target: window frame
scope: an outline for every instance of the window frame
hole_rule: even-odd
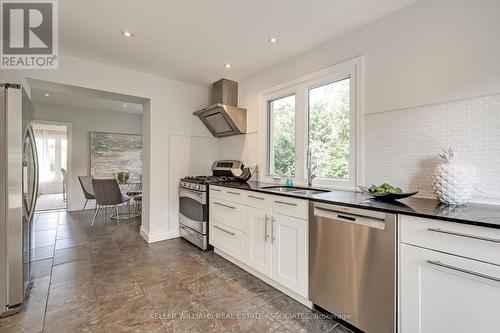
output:
[[[278,175],[271,172],[271,166],[274,162],[274,158],[271,153],[271,145],[273,142],[272,137],[273,129],[273,123],[274,125],[271,109],[271,103],[278,100],[294,96],[294,109],[295,117],[297,113],[296,110],[296,96],[295,92],[290,94],[280,95],[275,95],[278,97],[274,97],[266,101],[267,105],[267,111],[266,115],[268,124],[267,129],[267,146],[266,150],[267,154],[267,161],[266,170],[267,174],[271,174]],[[296,157],[295,155],[294,158],[295,164],[297,164]],[[295,175],[292,177],[295,177],[298,171],[295,169]],[[296,142],[293,143],[296,149]],[[279,176],[285,176],[284,174]],[[296,123],[295,128],[296,130]]]
[[[307,185],[307,152],[309,145],[309,90],[345,79],[350,77],[350,135],[349,148],[350,152],[349,171],[349,179],[315,178],[312,186],[340,189],[355,190],[359,184],[363,184],[364,177],[363,152],[363,92],[362,77],[363,57],[357,57],[322,70],[312,73],[265,90],[260,93],[261,116],[261,132],[260,151],[264,153],[258,158],[264,172],[260,174],[259,180],[266,182],[275,182],[286,176],[270,173],[271,160],[270,155],[271,131],[270,102],[291,95],[295,95],[295,174],[292,178],[296,184]]]

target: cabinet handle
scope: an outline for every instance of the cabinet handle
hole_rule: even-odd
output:
[[[227,191],[225,192],[231,194],[236,195],[240,195],[240,193],[230,191]]]
[[[297,206],[297,203],[293,203],[281,201],[276,200],[275,202],[281,204],[283,204],[293,206]]]
[[[267,214],[265,216],[265,221],[264,236],[265,236],[264,238],[265,242],[266,242],[269,236],[267,232],[268,228],[268,222],[269,218]]]
[[[236,207],[223,204],[222,203],[214,202],[214,204],[224,207],[232,209],[236,209]]]
[[[221,191],[220,189],[210,188],[210,190],[218,192],[222,192]]]
[[[469,270],[454,266],[443,263],[439,261],[433,260],[427,260],[427,263],[433,265],[445,268],[463,273],[490,280],[497,282],[500,282],[500,278],[492,277],[494,276],[487,275]]]
[[[222,228],[221,228],[216,225],[214,225],[214,229],[215,228],[222,231],[227,233],[233,236],[236,234],[233,232],[231,232]]]
[[[475,239],[480,240],[493,242],[498,243],[500,243],[500,239],[491,238],[469,234],[458,232],[437,228],[428,227],[427,230],[429,231],[441,233],[458,236]]]
[[[271,216],[271,244],[273,244],[275,239],[274,234],[274,223],[275,221],[274,216]]]
[[[250,198],[261,200],[265,200],[265,198],[253,196],[254,195],[248,195],[249,199]]]

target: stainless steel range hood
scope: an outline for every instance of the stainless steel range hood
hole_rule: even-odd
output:
[[[214,82],[212,88],[212,97],[214,104],[202,110],[194,112],[194,115],[198,116],[201,120],[215,137],[221,137],[242,134],[246,133],[246,117],[247,111],[245,109],[237,107],[238,97],[238,84],[237,82],[225,79],[221,79],[221,80]]]

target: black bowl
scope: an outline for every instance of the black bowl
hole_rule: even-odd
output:
[[[410,197],[418,193],[418,191],[407,192],[399,193],[383,192],[385,193],[372,193],[369,191],[369,187],[363,186],[360,185],[359,188],[362,192],[371,196],[379,200],[389,201],[401,199],[405,198]]]

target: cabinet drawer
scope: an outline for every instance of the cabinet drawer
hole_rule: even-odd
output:
[[[226,225],[239,230],[243,232],[246,230],[246,207],[237,203],[217,198],[210,198],[209,216],[210,222],[215,221]]]
[[[500,230],[476,226],[416,217],[402,215],[400,219],[401,225],[401,242],[425,248],[432,249],[448,253],[500,265]]]
[[[247,191],[246,196],[246,205],[250,206],[251,207],[258,208],[264,211],[271,211],[272,207],[272,197],[268,195],[256,192],[251,191]]]
[[[246,191],[245,191],[229,188],[218,186],[212,186],[214,185],[210,186],[210,197],[219,198],[230,201],[240,203],[244,203],[246,200]]]
[[[215,221],[210,222],[210,233],[209,237],[210,241],[210,244],[237,259],[245,263],[246,255],[246,234],[240,231]]]
[[[282,196],[272,196],[272,207],[273,213],[283,214],[284,215],[302,219],[306,219],[308,218],[307,214],[308,210],[308,200],[295,199]]]

